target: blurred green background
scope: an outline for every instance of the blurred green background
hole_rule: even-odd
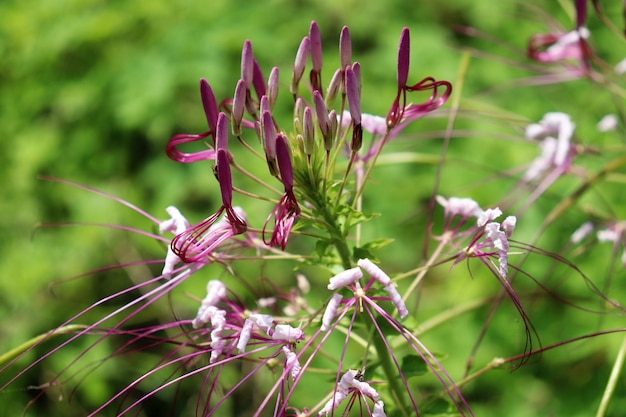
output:
[[[395,65],[398,37],[403,26],[411,28],[411,81],[430,76],[455,82],[464,50],[481,50],[494,56],[473,58],[463,78],[461,112],[441,181],[441,194],[473,197],[484,206],[496,205],[515,184],[523,166],[537,155],[536,145],[525,143],[522,133],[526,123],[538,121],[546,111],[566,111],[577,122],[577,140],[597,147],[601,153],[580,160],[591,173],[613,156],[609,149],[625,144],[619,133],[596,134],[595,123],[616,106],[606,89],[582,80],[563,85],[529,86],[515,83],[533,73],[502,58],[525,63],[523,53],[529,36],[548,30],[548,16],[570,29],[574,7],[566,1],[498,2],[487,0],[393,1],[273,0],[262,2],[212,0],[202,1],[5,0],[0,5],[0,137],[4,145],[0,155],[0,254],[0,353],[56,326],[101,297],[158,273],[159,265],[131,274],[124,270],[102,272],[73,281],[62,281],[92,269],[130,260],[160,258],[165,248],[146,239],[137,239],[122,231],[96,227],[36,228],[37,223],[84,222],[123,224],[153,231],[151,224],[126,208],[97,195],[37,178],[43,175],[74,181],[118,196],[165,220],[165,207],[175,205],[195,223],[218,208],[218,192],[209,164],[178,165],[165,156],[164,148],[171,134],[206,130],[198,89],[198,79],[206,77],[219,100],[231,95],[239,75],[241,45],[248,38],[266,77],[272,66],[280,66],[282,95],[278,117],[289,130],[288,76],[298,46],[312,19],[320,23],[325,55],[323,80],[328,81],[339,61],[337,47],[341,26],[349,25],[353,42],[353,58],[362,64],[364,112],[385,115],[395,95]],[[466,388],[477,416],[586,416],[594,414],[622,336],[617,335],[563,347],[515,372],[493,371]],[[417,123],[390,146],[373,178],[376,190],[364,198],[369,210],[384,214],[366,227],[371,238],[393,237],[397,241],[378,255],[393,274],[415,266],[420,258],[427,200],[432,190],[436,166],[428,162],[397,164],[396,153],[410,151],[426,157],[439,155],[446,118],[444,114]],[[519,283],[531,316],[545,345],[603,328],[623,327],[623,318],[586,314],[549,298],[526,280]],[[470,299],[497,293],[498,284],[475,263],[470,274],[463,263],[450,272],[447,265],[437,269],[425,286],[420,309],[425,319]],[[102,370],[103,378],[86,379],[68,405],[68,394],[77,381],[68,381],[61,401],[52,394],[37,401],[27,415],[84,415],[129,381],[113,366]],[[586,207],[603,216],[626,217],[623,184],[608,182],[549,227],[538,246],[561,253],[572,230],[587,219]],[[488,311],[487,306],[427,335],[426,345],[449,355],[445,364],[458,379]],[[478,353],[477,362],[484,364],[496,356],[511,356],[523,350],[523,335],[516,311],[505,305]],[[82,348],[78,345],[0,392],[0,414],[18,416],[37,391],[28,387],[42,384]],[[581,182],[568,177],[520,219],[517,240],[530,239],[550,209]],[[548,258],[537,257],[524,265],[538,280],[564,281],[565,293],[591,299],[581,278],[562,267],[552,269]],[[626,49],[590,12],[591,43],[601,58],[614,65],[626,55]],[[577,260],[600,288],[604,285],[612,259],[609,245],[588,250]],[[626,408],[626,383],[621,379],[608,415],[617,416]],[[241,203],[256,226],[261,227],[268,211],[249,200]],[[623,302],[624,274],[620,265],[613,275],[609,295]],[[186,284],[185,290],[201,299],[208,272]],[[467,37],[454,28],[458,26],[477,28],[498,41]],[[605,4],[606,15],[619,24],[620,4]],[[37,357],[34,351],[7,374]],[[197,304],[190,302],[185,314],[194,315]],[[291,283],[292,273],[276,282]],[[171,315],[166,302],[160,314]],[[149,407],[144,415],[158,415]],[[599,298],[587,304],[599,307]]]

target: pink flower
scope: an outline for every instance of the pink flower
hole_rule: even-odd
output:
[[[409,29],[405,27],[402,31],[399,44],[398,53],[397,78],[397,94],[392,106],[387,115],[387,125],[390,130],[403,124],[407,124],[429,112],[438,108],[446,102],[450,95],[452,90],[451,84],[446,81],[436,81],[433,77],[428,77],[413,85],[407,85],[409,68],[410,54],[410,42]],[[431,95],[426,102],[419,104],[407,103],[407,92],[422,91],[430,91]],[[444,89],[442,93],[440,89]]]
[[[217,178],[220,186],[222,201],[222,205],[217,212],[200,223],[188,228],[173,239],[171,245],[172,250],[182,261],[187,263],[196,262],[208,256],[221,244],[230,238],[247,230],[246,220],[232,207],[232,182],[228,152],[226,148],[228,134],[227,121],[224,113],[220,113],[217,124],[216,141],[217,150],[216,169]],[[221,224],[215,222],[224,214],[224,220]]]
[[[283,182],[285,192],[274,209],[270,214],[266,222],[263,230],[264,234],[264,242],[271,246],[279,246],[284,250],[287,244],[291,230],[298,214],[300,213],[300,209],[293,191],[293,172],[287,139],[283,134],[278,134],[275,140],[276,158],[280,174],[281,181]],[[265,231],[271,218],[274,218],[274,228],[271,237],[268,242],[265,238]]]
[[[571,142],[575,129],[575,125],[567,114],[557,112],[545,113],[541,121],[537,124],[532,124],[527,127],[525,134],[527,139],[535,141],[539,141],[539,145],[541,149],[541,155],[533,161],[524,176],[524,181],[530,181],[538,177],[551,169],[560,174],[564,173],[571,165],[573,158],[576,154],[576,148]]]

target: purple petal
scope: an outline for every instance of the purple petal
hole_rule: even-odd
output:
[[[410,39],[409,30],[406,26],[401,33],[398,51],[398,56],[397,79],[399,88],[403,88],[407,83],[409,69],[410,53]]]
[[[221,193],[222,203],[224,207],[232,207],[232,179],[228,154],[226,150],[222,149],[218,149],[217,154],[217,175]]]
[[[201,98],[210,133],[214,134],[216,128],[218,113],[218,108],[216,100],[213,92],[209,84],[203,77],[200,81],[200,86]]]

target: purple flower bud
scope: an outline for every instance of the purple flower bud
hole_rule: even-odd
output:
[[[269,103],[270,109],[273,109],[277,99],[279,87],[279,71],[278,67],[273,67],[270,74],[268,81],[268,91],[267,95],[269,99]]]
[[[322,66],[322,53],[321,34],[318,26],[316,22],[312,20],[310,27],[309,37],[310,39],[310,47],[312,66],[314,71],[321,74]]]
[[[302,40],[298,49],[294,63],[290,88],[290,92],[295,95],[297,94],[298,88],[299,83],[303,75],[307,60],[310,53],[310,42],[309,37],[305,36]]]
[[[233,135],[237,136],[241,136],[241,126],[244,112],[245,108],[246,96],[246,84],[244,80],[240,79],[237,83],[233,99],[232,106],[232,127]]]
[[[246,88],[249,90],[253,84],[254,72],[254,58],[251,43],[248,39],[244,43],[242,50],[241,69],[241,79],[244,80]]]
[[[352,50],[351,39],[348,27],[344,26],[341,31],[340,38],[340,43],[339,47],[341,68],[345,68],[351,64],[352,56]]]
[[[282,182],[286,191],[291,191],[293,188],[293,171],[288,141],[286,136],[281,133],[276,136],[275,145],[276,158]]]
[[[267,95],[265,95],[261,97],[260,101],[259,110],[262,115],[265,112],[270,112],[271,108],[269,98]]]
[[[221,193],[222,203],[224,207],[232,207],[232,179],[228,154],[225,149],[217,149],[217,158],[216,162],[217,176]]]
[[[406,26],[401,33],[398,51],[397,76],[398,89],[404,88],[407,84],[409,68],[410,54],[410,37],[409,30]]]
[[[201,98],[203,106],[209,129],[210,134],[214,135],[217,123],[218,112],[218,108],[216,100],[213,92],[209,84],[203,77],[200,81],[200,86]]]
[[[294,118],[296,118],[300,120],[300,122],[303,118],[303,115],[306,104],[304,100],[300,97],[299,96],[296,100],[294,107]]]
[[[312,69],[310,73],[311,88],[315,91],[321,91],[321,81],[322,59],[322,55],[321,34],[317,24],[314,20],[311,24],[309,33],[310,43],[310,49],[312,65]]]
[[[351,66],[347,66],[345,69],[346,81],[346,90],[349,108],[353,124],[357,125],[361,125],[361,115],[360,94],[360,90],[357,78]]]
[[[336,111],[334,109],[329,112],[328,117],[329,122],[328,127],[329,134],[324,138],[324,145],[326,150],[329,150],[333,148],[335,141],[335,136],[337,135],[338,119]]]
[[[256,59],[253,59],[253,73],[252,82],[257,98],[259,98],[266,94],[266,89],[265,80],[259,65]]]
[[[261,119],[263,130],[264,148],[268,161],[276,159],[276,133],[273,119],[269,111],[265,111],[262,115],[262,119]]]
[[[329,133],[329,120],[328,111],[323,98],[321,94],[317,89],[313,93],[313,98],[314,104],[319,126],[323,136],[326,138]]]
[[[360,96],[361,92],[361,67],[359,62],[354,62],[352,65],[352,70],[356,79],[359,93]]]
[[[307,155],[312,155],[314,151],[314,140],[315,138],[314,133],[315,131],[313,123],[313,114],[311,108],[307,106],[304,111],[303,120],[303,138],[304,150]]]
[[[333,104],[339,91],[345,94],[344,72],[340,69],[337,69],[334,74],[328,86],[326,93],[326,98],[325,100],[327,107],[331,107]]]
[[[227,116],[222,112],[220,112],[217,119],[216,136],[216,150],[222,150],[227,151],[228,145],[228,141]]]

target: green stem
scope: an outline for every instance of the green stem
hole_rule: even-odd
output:
[[[74,324],[61,327],[46,333],[37,336],[1,355],[0,356],[0,366],[15,358],[40,342],[45,339],[56,335],[73,333],[73,332],[87,328],[87,326],[83,325]]]
[[[626,336],[625,336],[612,369],[611,373],[604,392],[597,412],[595,417],[601,417],[605,416],[610,401],[615,389],[616,385],[621,373],[624,363],[626,356]]]
[[[409,417],[404,407],[405,403],[404,389],[400,384],[401,379],[398,376],[397,370],[391,359],[391,355],[387,346],[382,339],[383,336],[376,331],[374,331],[372,336],[373,340],[373,344],[377,353],[382,368],[387,380],[390,393],[402,415]],[[372,323],[367,322],[368,328],[372,327]]]

